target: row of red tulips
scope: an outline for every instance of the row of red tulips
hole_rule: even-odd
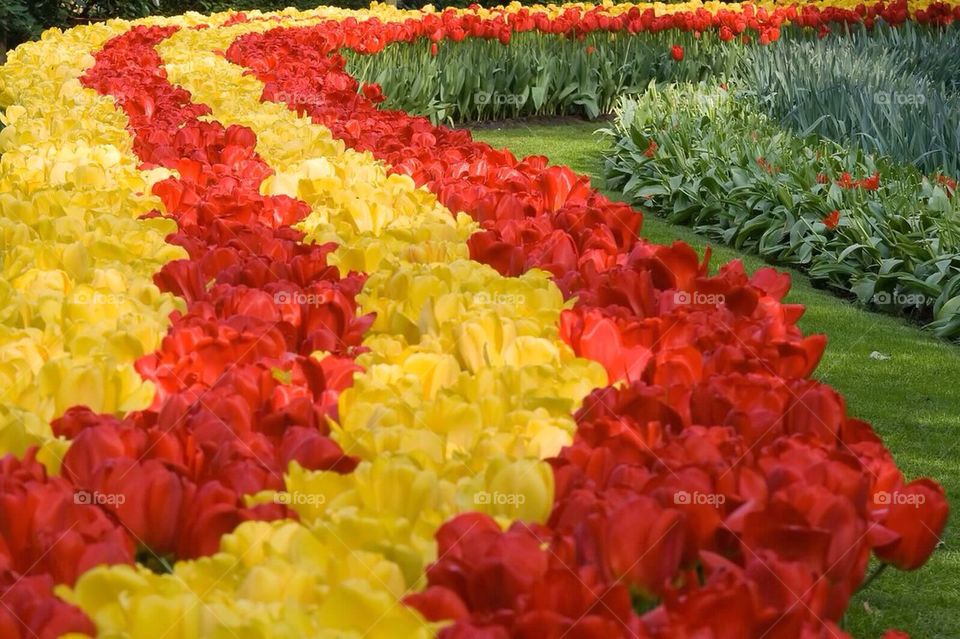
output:
[[[328,44],[374,55],[392,42],[412,42],[423,37],[438,42],[446,38],[457,43],[468,37],[495,39],[506,45],[513,34],[534,31],[578,38],[594,32],[625,32],[631,34],[672,30],[699,32],[714,30],[721,32],[725,41],[745,33],[766,34],[772,41],[781,26],[789,24],[821,31],[861,23],[871,26],[879,19],[894,27],[909,20],[922,24],[947,25],[960,18],[960,7],[944,2],[932,2],[927,8],[911,11],[907,0],[881,1],[873,4],[861,3],[852,8],[834,6],[820,7],[814,4],[786,4],[770,10],[747,3],[736,9],[708,10],[704,7],[658,14],[653,8],[632,7],[625,11],[599,6],[585,10],[570,6],[557,14],[525,7],[517,9],[493,9],[488,17],[448,9],[440,13],[425,13],[414,19],[384,22],[375,17],[364,21],[349,17],[339,22],[337,28],[326,27]],[[250,19],[241,12],[234,21],[244,21]],[[259,17],[254,20],[273,20]]]

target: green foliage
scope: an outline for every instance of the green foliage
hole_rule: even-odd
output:
[[[111,18],[134,19],[145,17],[157,12],[161,7],[159,0],[87,0],[74,4],[69,2],[68,6],[75,6],[77,10],[71,11],[71,18],[78,21],[95,20],[103,20]]]
[[[28,0],[0,0],[0,36],[5,40],[7,45],[13,45],[39,35],[45,23],[44,17],[48,15],[48,9],[46,5],[54,3],[40,1],[32,2]]]
[[[437,56],[432,55],[429,41],[393,44],[377,55],[348,54],[348,71],[362,81],[380,83],[388,100],[385,106],[427,116],[434,122],[465,122],[529,116],[579,115],[592,119],[612,112],[619,96],[643,91],[651,80],[690,81],[721,74],[732,68],[743,54],[743,47],[723,46],[713,34],[705,34],[699,39],[688,33],[648,33],[638,37],[626,34],[592,34],[581,40],[531,32],[515,34],[508,47],[495,40],[477,39],[439,43]],[[670,58],[670,47],[676,43],[685,47],[685,59],[679,64]]]
[[[879,24],[872,32],[861,26],[852,27],[849,33],[820,39],[798,30],[785,30],[783,39],[771,47],[749,47],[737,70],[738,85],[750,90],[768,114],[796,131],[854,143],[866,149],[912,164],[927,172],[941,171],[960,176],[960,67],[960,41],[956,27],[941,29],[909,23],[894,29]]]
[[[614,126],[606,132],[616,143],[605,164],[608,184],[638,206],[743,250],[755,251],[770,261],[805,268],[812,278],[881,309],[934,320],[933,328],[942,336],[960,337],[960,200],[944,186],[923,176],[917,170],[829,141],[792,134],[753,110],[751,101],[716,88],[688,85],[658,90],[653,87],[639,99],[624,99]],[[840,183],[845,172],[855,181],[879,173],[879,189],[844,188]],[[833,211],[839,211],[839,226],[831,230],[821,221]]]

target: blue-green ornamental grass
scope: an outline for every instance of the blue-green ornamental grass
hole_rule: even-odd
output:
[[[872,31],[861,25],[851,26],[849,32],[819,39],[813,34],[788,28],[775,47],[749,47],[732,74],[738,88],[749,95],[771,118],[801,134],[814,134],[853,145],[914,166],[927,173],[943,172],[956,178],[960,173],[960,30],[956,26],[940,28],[910,23],[892,29],[880,23]]]

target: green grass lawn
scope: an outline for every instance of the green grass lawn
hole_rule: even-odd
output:
[[[808,278],[796,271],[790,270],[794,284],[787,301],[804,304],[807,311],[800,324],[806,333],[826,333],[830,342],[816,376],[845,395],[850,414],[873,423],[908,478],[929,475],[945,485],[951,503],[960,503],[960,385],[960,347],[934,339],[915,326],[898,319],[870,312],[812,286]],[[950,522],[941,547],[923,568],[909,574],[889,569],[853,600],[843,626],[857,638],[878,638],[886,628],[906,629],[916,639],[955,639],[960,636],[960,555],[957,551],[958,531]],[[536,125],[474,131],[474,137],[498,148],[507,147],[519,157],[534,154],[546,155],[552,163],[567,165],[578,172],[592,176],[594,186],[602,189],[601,156],[605,143],[592,133],[600,126],[589,122],[550,126]],[[683,239],[702,253],[709,241],[692,231],[646,215],[642,235],[661,244]],[[750,272],[765,265],[763,259],[714,244],[714,267],[740,257]],[[890,359],[871,358],[875,351]]]

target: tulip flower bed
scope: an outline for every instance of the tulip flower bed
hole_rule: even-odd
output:
[[[903,570],[918,569],[933,552],[949,513],[943,489],[932,479],[907,480],[870,426],[849,416],[838,393],[810,378],[827,342],[796,328],[803,308],[782,303],[790,278],[767,268],[750,275],[735,261],[710,276],[707,262],[685,244],[655,245],[638,238],[641,214],[592,190],[587,178],[535,156],[521,160],[419,117],[378,108],[382,88],[351,78],[339,50],[376,54],[391,42],[472,32],[498,38],[513,31],[642,30],[753,19],[753,11],[679,6],[660,19],[638,7],[406,13],[378,6],[369,14],[328,9],[263,16],[238,14],[106,23],[54,34],[16,50],[0,73],[6,127],[0,134],[0,216],[4,237],[2,372],[6,385],[0,431],[0,628],[4,637],[480,637],[846,636],[838,624],[872,557]],[[815,21],[859,19],[857,12],[826,6]]]
[[[652,81],[689,82],[728,75],[745,54],[746,47],[725,45],[712,30],[695,37],[693,33],[671,29],[636,36],[628,33],[591,32],[574,39],[537,31],[514,34],[507,46],[495,39],[473,38],[460,42],[419,43],[394,43],[375,55],[348,54],[347,72],[360,80],[380,84],[386,96],[384,107],[427,116],[433,123],[457,123],[534,116],[578,115],[591,119],[613,112],[621,95],[642,92]],[[674,51],[683,51],[683,65],[676,62],[672,56]]]
[[[453,42],[401,41],[376,54],[348,55],[347,71],[363,80],[380,84],[388,96],[385,106],[428,116],[433,122],[482,120],[537,115],[581,115],[591,119],[613,111],[621,95],[645,94],[623,109],[647,112],[651,99],[658,104],[639,125],[632,116],[618,119],[607,176],[610,185],[634,203],[741,248],[755,250],[774,262],[807,268],[814,279],[873,308],[910,317],[948,340],[960,336],[960,265],[954,195],[958,148],[956,46],[953,9],[942,4],[907,16],[904,5],[860,7],[853,14],[805,13],[802,20],[788,6],[747,19],[736,13],[674,17],[660,24],[645,13],[636,23],[626,18],[624,31],[646,31],[641,38],[620,32],[610,23],[583,21],[495,38],[481,31],[454,32]],[[733,100],[707,118],[715,127],[703,129],[704,106],[690,89],[669,106],[652,97],[651,82],[686,83],[697,81],[734,88],[737,116],[729,116]],[[773,144],[758,142],[757,125]],[[804,140],[813,131],[831,140]],[[761,112],[772,118],[758,125]],[[897,162],[918,166],[925,175]],[[685,113],[682,127],[674,112]]]

